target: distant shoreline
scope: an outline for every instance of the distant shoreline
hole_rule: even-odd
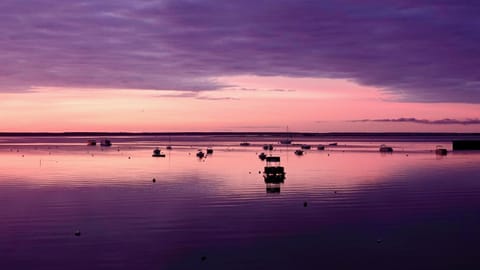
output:
[[[169,136],[253,136],[276,137],[357,137],[367,137],[371,136],[388,137],[398,136],[433,137],[437,137],[446,136],[451,137],[476,136],[480,136],[480,133],[427,132],[329,132],[325,133],[305,132],[224,132],[0,132],[0,137],[62,137],[67,136],[74,137],[97,136]]]

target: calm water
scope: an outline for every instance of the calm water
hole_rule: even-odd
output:
[[[247,138],[253,144],[248,147],[237,146],[245,139],[185,138],[172,140],[173,150],[165,150],[166,138],[161,142],[143,138],[113,138],[113,148],[85,147],[82,138],[0,138],[0,269],[480,269],[480,152],[451,152],[446,156],[436,156],[432,151],[438,143],[451,148],[448,142],[424,142],[400,140],[389,142],[371,140],[340,141],[338,146],[319,151],[313,148],[300,157],[293,154],[297,146],[277,147],[271,153],[279,156],[287,174],[284,184],[266,185],[261,173],[265,164],[257,157],[266,138]],[[215,152],[200,161],[195,155],[197,149],[212,146]],[[394,154],[380,154],[377,147],[384,142],[394,148]],[[152,151],[158,145],[168,155],[164,158],[152,158]],[[312,145],[333,142],[311,140]],[[74,235],[79,229],[81,236]]]

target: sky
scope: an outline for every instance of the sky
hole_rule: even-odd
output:
[[[423,132],[480,132],[480,45],[480,2],[469,0],[316,0],[250,0],[234,1],[212,0],[148,0],[136,1],[114,0],[59,1],[51,0],[2,0],[0,7],[0,132],[23,131],[120,131],[143,132],[194,131],[284,131],[288,125],[290,131],[333,132],[387,132],[392,131]]]

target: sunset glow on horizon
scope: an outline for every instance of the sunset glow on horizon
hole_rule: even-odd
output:
[[[480,132],[480,97],[478,76],[475,72],[479,50],[476,43],[479,35],[470,15],[471,6],[427,3],[412,5],[396,1],[373,1],[364,6],[348,0],[341,4],[330,1],[306,2],[289,0],[280,5],[274,1],[245,1],[227,4],[223,1],[152,1],[144,4],[127,1],[110,2],[60,3],[47,1],[41,4],[19,5],[10,0],[1,4],[3,36],[0,40],[2,66],[0,70],[0,132],[54,132],[77,131],[133,132],[224,131],[285,131],[287,126],[291,131],[306,132]],[[460,35],[455,29],[465,29]],[[287,15],[291,11],[299,16]]]

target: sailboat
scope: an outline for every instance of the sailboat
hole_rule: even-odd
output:
[[[292,139],[288,138],[284,139],[283,139],[279,141],[280,144],[284,144],[288,145],[292,143]],[[288,127],[287,125],[287,129],[286,133],[288,134]]]

